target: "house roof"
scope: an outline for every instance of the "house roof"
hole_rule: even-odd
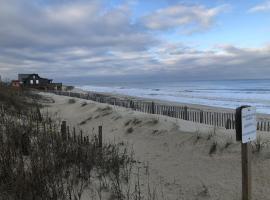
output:
[[[18,79],[21,83],[22,82],[26,79],[27,79],[31,76],[33,75],[37,76],[41,79],[48,80],[52,81],[52,79],[43,78],[41,77],[37,74],[18,74]]]
[[[25,79],[28,78],[31,74],[18,74],[18,80],[22,82],[24,78]]]

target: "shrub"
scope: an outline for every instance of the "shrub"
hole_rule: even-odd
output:
[[[129,120],[125,122],[124,125],[124,126],[128,126],[132,120]]]
[[[217,142],[213,142],[211,145],[209,152],[209,155],[211,155],[217,151]]]
[[[133,127],[129,127],[131,128],[128,128],[126,132],[130,134],[131,133],[134,131]]]
[[[18,199],[22,200],[35,199],[80,199],[87,188],[91,184],[94,174],[105,179],[108,179],[112,189],[112,193],[118,191],[118,195],[122,194],[120,186],[121,178],[125,172],[124,169],[133,163],[133,158],[129,155],[126,147],[122,145],[103,143],[102,149],[98,145],[97,135],[88,141],[76,137],[72,138],[58,133],[58,124],[52,120],[49,120],[47,116],[42,116],[41,121],[32,113],[23,117],[23,120],[18,120],[16,115],[12,115],[6,112],[0,113],[0,126],[3,128],[0,134],[0,144],[0,199],[9,199],[13,200]]]
[[[92,119],[91,115],[90,117],[80,122],[79,125],[84,125],[85,124]]]
[[[81,105],[83,107],[87,105],[87,102],[82,102]]]
[[[233,142],[232,137],[231,137],[228,139],[227,140],[224,146],[224,149],[228,148]]]
[[[258,136],[257,136],[256,140],[252,142],[252,151],[253,153],[257,153],[261,152],[264,147],[270,142],[268,141],[263,141],[260,135]]]
[[[149,121],[149,123],[155,125],[159,123],[159,120],[157,119],[151,119],[153,120]]]
[[[69,99],[68,102],[70,104],[72,104],[76,103],[76,100],[74,99]]]

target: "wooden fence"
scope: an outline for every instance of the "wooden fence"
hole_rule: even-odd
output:
[[[174,106],[166,105],[152,101],[143,100],[137,99],[136,100],[127,98],[115,97],[101,94],[92,92],[86,93],[82,93],[62,91],[49,91],[52,93],[59,95],[74,97],[90,100],[102,103],[105,103],[116,106],[119,106],[132,109],[136,111],[145,112],[145,113],[163,115],[171,117],[199,123],[205,124],[218,127],[223,127],[227,129],[235,129],[235,113],[233,110],[224,112],[217,112],[210,110],[208,111],[188,106]],[[270,121],[261,119],[257,119],[257,130],[262,131],[270,131]]]
[[[15,125],[14,121],[19,124],[23,125],[28,119],[32,126],[31,129],[36,134],[35,136],[42,134],[43,137],[49,139],[53,143],[59,142],[63,142],[76,143],[80,145],[95,145],[95,147],[102,149],[102,141],[103,139],[102,126],[98,126],[98,133],[93,135],[92,141],[90,141],[89,134],[85,134],[81,129],[79,130],[74,127],[68,126],[67,121],[62,121],[60,127],[49,118],[45,118],[49,116],[42,117],[40,111],[38,107],[36,108],[37,110],[28,115],[23,114],[16,111],[12,111],[5,108],[3,104],[0,107],[0,145],[2,145],[8,137],[3,135],[8,131],[7,128],[7,123],[13,129]],[[30,149],[30,136],[24,133],[20,139],[22,140],[18,143],[22,145],[23,153],[25,155],[29,155]],[[15,137],[15,141],[17,141]]]

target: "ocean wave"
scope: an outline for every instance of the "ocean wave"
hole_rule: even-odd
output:
[[[256,106],[258,112],[266,113],[270,113],[270,81],[260,82],[253,81],[245,82],[241,81],[238,86],[236,82],[226,82],[207,82],[207,85],[205,82],[173,83],[159,83],[159,85],[148,85],[146,84],[118,86],[94,86],[87,85],[79,87],[85,90],[100,92],[112,93],[149,98],[153,98],[161,100],[171,101],[183,103],[190,103],[229,108],[235,108],[240,105],[249,105]]]

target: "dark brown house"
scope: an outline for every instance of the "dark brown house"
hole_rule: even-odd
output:
[[[53,83],[52,79],[48,79],[40,77],[38,74],[19,74],[18,77],[18,79],[22,87],[35,88],[35,89],[46,90],[61,90],[62,88],[62,83]]]

